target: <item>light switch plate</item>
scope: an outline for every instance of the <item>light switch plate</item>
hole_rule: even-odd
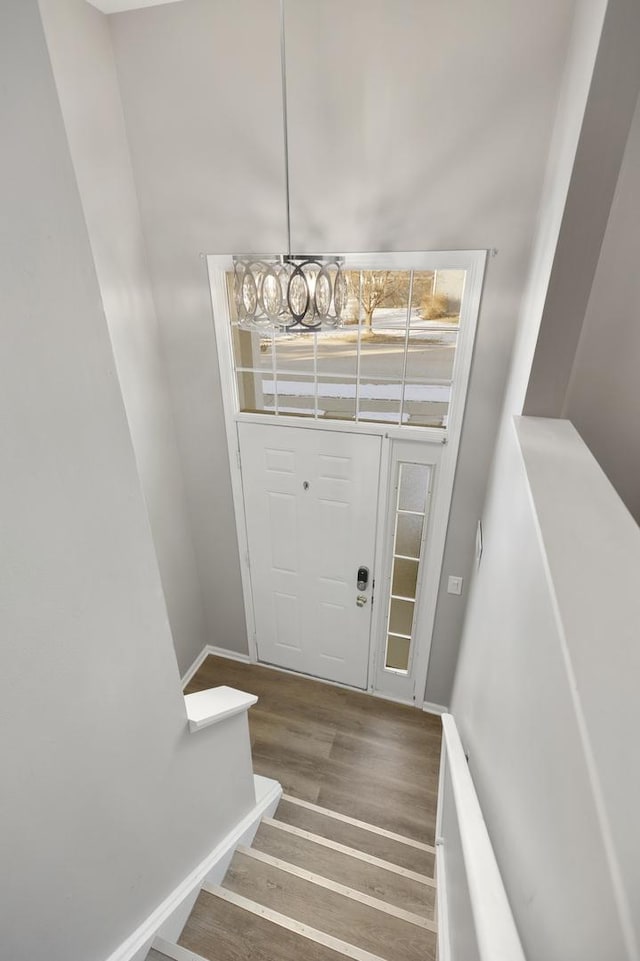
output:
[[[463,586],[463,578],[458,576],[448,576],[448,585],[447,589],[448,593],[456,595],[461,595]]]

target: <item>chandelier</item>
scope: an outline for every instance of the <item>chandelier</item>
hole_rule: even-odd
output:
[[[334,328],[340,325],[347,306],[349,291],[347,279],[342,269],[342,259],[336,256],[291,255],[291,235],[285,37],[285,0],[280,0],[280,48],[285,180],[287,253],[262,256],[234,255],[234,299],[240,327],[255,331],[298,332]]]
[[[254,330],[260,329],[279,330],[283,332],[302,331],[315,331],[339,326],[347,305],[349,293],[347,280],[341,266],[342,260],[336,257],[296,256],[286,255],[258,258],[234,256],[234,293],[236,310],[240,326]]]

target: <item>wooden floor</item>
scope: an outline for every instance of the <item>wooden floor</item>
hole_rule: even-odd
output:
[[[225,684],[257,695],[259,700],[249,713],[254,772],[279,780],[285,793],[429,844],[434,844],[437,790],[441,734],[440,719],[416,709],[264,667],[209,656],[186,688],[185,694]]]

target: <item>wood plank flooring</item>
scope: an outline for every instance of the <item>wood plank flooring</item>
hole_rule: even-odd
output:
[[[424,961],[428,944],[433,941],[432,935],[422,929],[361,903],[242,855],[236,855],[223,884],[226,888],[280,913],[293,917],[298,921],[384,958],[400,957],[405,961]]]
[[[285,793],[432,845],[434,840],[441,729],[440,719],[412,708],[257,665],[248,665],[209,655],[187,687],[185,694],[226,684],[259,696],[259,702],[249,713],[254,772],[279,780]]]
[[[403,843],[389,839],[383,836],[322,815],[289,802],[283,799],[278,808],[278,819],[289,824],[348,846],[354,846],[372,856],[404,867],[415,872],[434,876],[434,854],[417,849]]]
[[[302,948],[305,961],[345,961],[344,955],[307,939],[301,944],[299,937],[293,932],[275,927],[268,920],[246,912],[238,906],[224,902],[216,902],[212,895],[202,891],[199,896],[179,944],[207,959],[223,958],[227,961],[300,961]]]
[[[319,844],[293,837],[262,823],[252,844],[256,849],[346,885],[365,894],[382,900],[416,914],[429,918],[434,918],[435,900],[435,888],[431,887],[365,862],[331,850]]]

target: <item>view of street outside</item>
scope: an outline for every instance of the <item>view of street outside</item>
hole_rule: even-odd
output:
[[[350,297],[344,324],[337,329],[272,336],[268,333],[248,331],[234,325],[233,344],[242,410],[295,415],[354,420],[358,398],[358,420],[399,424],[402,409],[402,423],[424,426],[443,426],[446,422],[457,339],[464,273],[457,271],[415,274],[412,287],[412,308],[408,311],[409,271],[363,271],[350,275]]]
[[[312,373],[316,349],[318,371],[333,375],[356,376],[358,340],[360,336],[361,376],[378,378],[401,379],[403,374],[407,312],[393,309],[381,309],[374,314],[372,327],[359,329],[357,325],[311,334],[294,334],[279,338],[275,342],[277,372]],[[407,377],[431,382],[451,379],[457,336],[457,325],[444,329],[442,322],[424,320],[417,315],[412,319],[408,342]],[[271,369],[273,344],[269,338],[261,342],[259,369]],[[317,348],[313,341],[317,337]]]

